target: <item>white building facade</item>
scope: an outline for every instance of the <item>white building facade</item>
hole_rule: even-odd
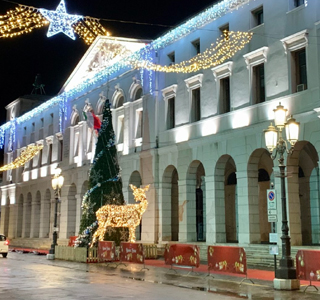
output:
[[[119,67],[119,60],[107,65],[102,46],[119,42],[109,37],[99,37],[90,48],[61,91],[59,95],[26,113],[16,105],[22,102],[18,99],[7,107],[8,123],[0,127],[5,137],[5,163],[12,162],[27,145],[43,144],[43,150],[29,163],[17,169],[4,172],[1,190],[1,232],[8,236],[14,244],[22,244],[31,239],[50,243],[53,229],[54,207],[54,194],[50,184],[53,172],[58,164],[65,178],[59,209],[59,243],[64,243],[71,236],[77,235],[80,223],[82,198],[88,188],[88,173],[95,149],[95,140],[82,115],[83,106],[89,101],[97,115],[101,116],[106,98],[110,99],[113,110],[113,120],[125,198],[130,203],[134,202],[128,185],[144,186],[150,183],[150,189],[147,194],[149,205],[142,219],[141,232],[137,237],[141,242],[163,244],[171,241],[204,245],[234,243],[241,245],[269,243],[269,233],[281,233],[280,181],[277,160],[272,160],[265,146],[263,129],[267,129],[273,119],[273,111],[280,102],[300,123],[300,135],[293,154],[286,156],[288,177],[286,178],[288,217],[292,245],[320,245],[320,189],[319,171],[320,131],[319,58],[320,3],[316,0],[224,0],[146,46],[143,41],[123,39],[121,45],[132,44],[142,57],[162,66],[187,61],[206,50],[226,30],[253,33],[252,40],[230,59],[214,67],[192,73],[170,73]],[[273,182],[276,191],[278,222],[268,223],[267,192]]]

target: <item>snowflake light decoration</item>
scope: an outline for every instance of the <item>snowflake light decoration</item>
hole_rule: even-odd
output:
[[[50,37],[61,32],[63,33],[72,39],[75,40],[74,29],[73,31],[72,24],[76,23],[79,19],[83,18],[83,16],[79,15],[73,15],[67,14],[64,0],[61,0],[56,10],[54,11],[43,9],[39,9],[39,10],[44,17],[50,22],[49,30],[48,31],[47,36]]]

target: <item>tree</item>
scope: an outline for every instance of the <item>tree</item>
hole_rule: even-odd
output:
[[[92,235],[97,228],[96,212],[102,205],[111,204],[124,205],[124,199],[122,191],[122,181],[120,175],[120,170],[118,162],[117,151],[115,144],[115,136],[112,123],[112,114],[109,101],[107,98],[103,112],[103,119],[101,127],[99,131],[94,158],[89,177],[89,189],[84,197],[82,205],[82,216],[80,226],[78,241],[78,245],[82,247],[88,246],[91,242]],[[110,228],[107,232],[105,239],[115,241],[117,245],[122,240],[126,239],[127,230],[123,228]],[[89,111],[93,114],[92,110]]]

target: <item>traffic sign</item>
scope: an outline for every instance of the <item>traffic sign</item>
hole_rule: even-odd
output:
[[[268,215],[268,222],[277,222],[277,215]]]
[[[279,253],[279,249],[277,245],[270,245],[269,248],[269,254],[274,255],[278,255]]]
[[[276,195],[276,191],[273,189],[268,189],[267,192],[267,196],[268,210],[276,210],[277,208]]]
[[[277,243],[278,241],[278,234],[276,233],[269,233],[269,242],[272,243]]]

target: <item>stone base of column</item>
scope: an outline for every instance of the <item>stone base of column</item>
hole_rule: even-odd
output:
[[[46,255],[47,260],[55,260],[55,254],[47,254],[47,257]]]
[[[297,279],[282,279],[274,278],[274,282],[273,280],[274,285],[274,289],[279,290],[299,290],[300,288],[300,281]]]

